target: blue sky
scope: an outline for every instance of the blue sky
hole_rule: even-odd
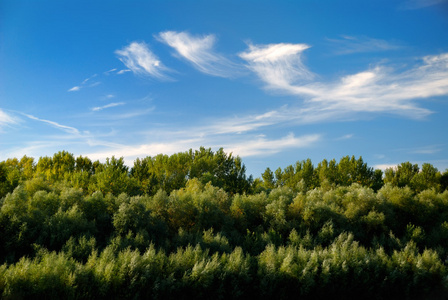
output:
[[[202,146],[216,150],[222,147],[243,159],[248,173],[258,177],[268,166],[272,169],[283,168],[300,160],[311,158],[315,165],[323,159],[341,158],[346,155],[361,156],[371,166],[382,169],[406,161],[421,164],[427,161],[443,172],[448,166],[448,25],[448,0],[360,1],[106,1],[32,1],[2,0],[0,4],[0,160],[25,155],[35,157],[50,156],[61,150],[103,161],[113,155],[124,158],[130,166],[137,157],[177,153]]]

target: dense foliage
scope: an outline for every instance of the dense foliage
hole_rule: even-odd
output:
[[[442,173],[428,163],[420,168],[407,162],[385,172],[368,167],[362,158],[344,157],[338,162],[324,160],[315,167],[308,159],[274,172],[267,168],[260,178],[247,177],[241,158],[203,148],[196,151],[138,159],[130,170],[121,159],[113,157],[102,163],[65,152],[56,153],[53,157],[42,157],[35,163],[33,158],[9,159],[0,163],[0,297],[4,299],[39,298],[88,299],[95,298],[106,299],[136,298],[169,299],[211,298],[312,299],[332,297],[341,298],[390,299],[441,299],[448,294],[448,207],[447,172]]]

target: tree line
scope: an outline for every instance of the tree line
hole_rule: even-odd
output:
[[[123,158],[107,158],[106,162],[94,161],[82,156],[77,157],[66,151],[61,151],[50,157],[40,157],[36,164],[33,157],[24,156],[20,159],[13,158],[0,162],[0,198],[11,192],[20,184],[28,180],[43,181],[60,184],[62,182],[69,186],[82,189],[86,195],[100,190],[104,194],[110,193],[117,195],[123,192],[132,195],[154,195],[160,190],[170,193],[171,191],[185,187],[188,180],[195,178],[204,184],[209,182],[231,194],[253,194],[279,187],[289,187],[296,191],[304,191],[326,186],[350,186],[353,182],[377,191],[385,184],[400,187],[408,186],[415,192],[433,188],[437,191],[445,191],[448,187],[448,170],[442,173],[429,163],[423,163],[421,170],[418,165],[407,162],[401,163],[395,168],[390,168],[385,171],[369,167],[362,157],[346,156],[337,161],[333,159],[329,161],[325,159],[314,166],[310,159],[299,161],[282,169],[278,168],[274,171],[267,167],[260,179],[246,175],[246,168],[240,157],[225,153],[222,148],[215,152],[202,146],[199,150],[182,152],[171,155],[160,154],[153,157],[149,156],[142,159],[136,159],[130,169],[125,163]]]
[[[446,176],[429,164],[415,165],[404,163],[383,173],[367,166],[363,159],[345,156],[339,162],[323,160],[315,168],[309,159],[273,172],[268,168],[259,179],[247,177],[241,159],[223,151],[201,148],[169,156],[161,155],[135,160],[133,168],[128,168],[122,159],[111,158],[102,163],[61,151],[50,157],[42,157],[35,163],[33,158],[9,159],[0,163],[0,297],[6,299],[30,298],[105,299],[132,298],[169,299],[212,298],[289,298],[317,299],[329,296],[381,299],[394,297],[403,299],[440,298],[448,292],[448,192],[446,188]]]

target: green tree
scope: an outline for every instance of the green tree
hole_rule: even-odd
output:
[[[366,186],[371,187],[378,184],[378,178],[379,173],[375,173],[374,169],[370,167],[369,168],[360,156],[357,160],[353,155],[351,158],[348,156],[344,156],[340,161],[338,165],[338,176],[337,183],[344,186],[348,186],[353,183],[357,183]]]
[[[264,188],[269,190],[274,188],[275,186],[275,180],[274,173],[268,167],[262,175],[263,183]]]
[[[419,173],[415,174],[410,183],[411,187],[417,192],[420,192],[424,190],[432,188],[436,190],[440,190],[440,183],[441,175],[435,167],[428,163],[424,163]]]
[[[101,171],[95,173],[92,178],[89,188],[89,192],[101,191],[104,194],[110,193],[114,195],[120,194],[124,192],[129,194],[134,195],[138,193],[136,180],[134,178],[130,178],[128,172],[128,167],[124,163],[124,158],[122,157],[118,159],[113,156],[111,158],[107,158],[105,163],[100,167],[96,168]]]
[[[384,182],[392,184],[394,186],[403,187],[407,186],[411,186],[411,182],[414,176],[419,173],[419,168],[417,164],[412,164],[409,162],[405,162],[398,165],[396,169],[392,168],[386,169],[385,173]]]
[[[78,172],[86,172],[86,173],[91,175],[94,173],[94,169],[92,161],[87,157],[83,157],[82,155],[78,157],[77,157],[75,161],[75,165],[74,170]]]
[[[441,174],[440,182],[441,186],[441,191],[444,191],[448,189],[448,170],[447,168],[443,174]]]
[[[336,184],[338,175],[338,169],[337,164],[335,158],[330,161],[325,160],[327,159],[323,159],[318,165],[316,169],[316,172],[321,186],[322,185],[329,185]]]

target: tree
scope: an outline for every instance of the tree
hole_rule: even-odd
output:
[[[271,168],[267,168],[263,174],[262,173],[263,185],[267,190],[272,189],[275,187],[275,180],[274,173],[269,169]]]
[[[170,156],[161,154],[154,157],[147,157],[143,159],[138,159],[134,162],[134,166],[131,170],[131,176],[137,179],[142,188],[143,192],[153,195],[160,189],[169,193],[173,190],[183,188],[189,179],[197,178],[204,184],[210,182],[215,186],[220,187],[231,193],[240,193],[249,191],[251,184],[251,178],[246,178],[246,168],[239,157],[234,157],[225,153],[222,148],[215,152],[208,148],[201,147],[199,150],[184,152],[177,153]]]
[[[398,165],[396,169],[390,168],[386,169],[384,181],[385,183],[389,183],[395,186],[402,187],[409,186],[414,176],[419,172],[419,168],[417,164],[412,164],[409,162],[405,162]]]
[[[114,195],[117,195],[124,192],[133,195],[137,194],[138,192],[136,188],[137,187],[137,183],[135,179],[129,177],[128,172],[128,167],[124,163],[124,159],[123,157],[116,159],[113,155],[111,159],[107,158],[105,163],[99,168],[101,171],[95,173],[92,177],[92,182],[90,183],[89,190],[91,192],[100,191],[104,194],[110,193]]]
[[[325,184],[335,184],[337,180],[338,174],[338,169],[337,164],[335,158],[328,162],[325,158],[318,164],[318,166],[316,169],[317,176],[320,183],[320,185]]]
[[[357,159],[353,156],[351,158],[348,156],[344,156],[340,161],[338,165],[338,176],[336,182],[340,185],[344,186],[348,186],[354,183],[357,183],[367,187],[378,189],[382,186],[381,178],[382,174],[381,171],[376,171],[372,168],[367,166],[367,163],[364,162],[361,156]]]
[[[24,155],[20,161],[16,158],[10,158],[0,163],[0,198],[4,196],[9,192],[11,192],[21,183],[28,179],[32,178],[34,175],[34,171],[35,167],[34,163],[34,159]]]
[[[284,184],[284,178],[283,173],[281,168],[280,167],[276,169],[275,174],[275,179],[276,185],[277,187],[285,185]]]
[[[447,168],[443,174],[441,174],[440,182],[441,186],[441,191],[446,191],[444,190],[448,189],[448,170]]]
[[[420,192],[427,189],[433,188],[438,191],[440,189],[440,185],[441,175],[435,167],[428,163],[424,163],[420,172],[414,175],[410,183],[411,187],[417,192]]]
[[[44,156],[46,157],[40,157],[36,167],[36,173],[45,176],[46,179],[53,182],[62,179],[66,176],[71,173],[75,170],[75,160],[74,155],[66,151],[60,151],[52,157]]]
[[[85,172],[90,175],[92,175],[94,171],[93,164],[91,160],[87,157],[83,157],[82,155],[78,157],[77,157],[75,161],[75,171],[80,172]]]

